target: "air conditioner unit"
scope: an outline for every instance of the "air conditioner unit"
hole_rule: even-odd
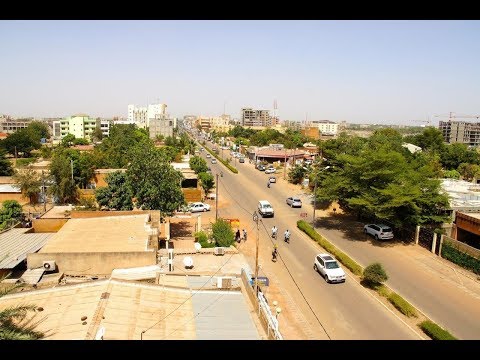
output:
[[[51,260],[52,261],[43,261],[43,267],[45,270],[46,271],[55,271],[56,269],[56,265],[55,261]]]
[[[215,247],[214,250],[214,254],[217,255],[224,255],[225,253],[225,248],[221,247]]]
[[[230,277],[218,277],[217,280],[217,288],[222,289],[228,289],[232,287],[232,278]]]

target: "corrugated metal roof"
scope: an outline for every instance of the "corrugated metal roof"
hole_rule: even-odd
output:
[[[47,241],[53,234],[51,233],[24,233],[31,229],[25,228],[15,228],[0,234],[0,269],[12,269],[21,262],[26,259],[28,253],[34,253],[41,249],[45,245]]]
[[[242,292],[220,291],[211,292],[197,292],[192,298],[194,314],[199,314],[195,318],[195,323],[197,339],[220,340],[242,340],[246,339],[259,340],[260,338],[252,319]]]
[[[11,184],[0,184],[0,193],[21,193],[21,189]]]

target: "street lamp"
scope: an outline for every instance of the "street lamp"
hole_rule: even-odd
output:
[[[259,238],[259,229],[258,222],[259,220],[258,215],[256,211],[254,211],[253,216],[253,220],[256,224],[257,229],[256,244],[255,266],[255,275],[254,286],[255,296],[259,295],[258,294],[258,258]]]
[[[316,192],[318,176],[319,173],[332,167],[330,166],[326,166],[326,167],[322,169],[315,174],[314,190],[313,194],[314,198],[313,213],[313,218],[312,220],[313,224],[314,229],[315,227],[315,220],[316,202]]]

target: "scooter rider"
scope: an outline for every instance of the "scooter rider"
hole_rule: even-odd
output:
[[[290,233],[288,229],[287,229],[284,234],[284,241],[288,243],[289,243],[290,237]]]
[[[277,246],[275,243],[274,248],[272,252],[272,261],[275,262],[277,261],[278,249],[277,251]]]
[[[278,231],[277,227],[274,225],[272,228],[272,238],[276,239],[277,235],[277,231]]]

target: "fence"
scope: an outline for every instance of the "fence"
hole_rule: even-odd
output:
[[[444,236],[443,241],[444,244],[448,243],[450,245],[459,251],[467,254],[477,259],[480,259],[480,250],[469,245],[446,236]]]
[[[254,306],[257,310],[260,321],[264,329],[267,333],[268,339],[273,340],[284,340],[279,330],[278,321],[276,317],[272,314],[269,306],[267,301],[265,297],[261,291],[259,285],[259,290],[257,296],[255,296],[255,292],[250,283],[250,278],[242,267],[241,274],[241,278],[250,300]]]

